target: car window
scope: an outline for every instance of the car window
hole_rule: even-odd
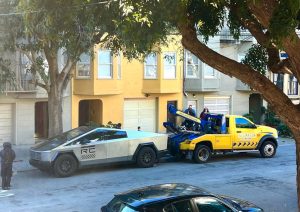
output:
[[[41,151],[48,150],[55,148],[58,146],[63,144],[70,140],[71,140],[93,129],[92,128],[92,127],[81,126],[81,127],[76,128],[58,135],[50,138],[45,141],[38,144],[35,147],[40,149]]]
[[[128,206],[121,200],[117,198],[115,198],[110,202],[109,202],[107,206],[107,210],[110,212],[138,212],[132,208],[131,208]]]
[[[199,211],[200,212],[232,212],[234,211],[227,206],[221,202],[213,198],[209,197],[201,197],[199,198],[194,199],[196,205]]]
[[[108,130],[107,131],[105,134],[105,136],[104,140],[110,140],[122,138],[127,138],[127,133],[124,131]]]
[[[104,131],[97,131],[93,132],[83,137],[84,138],[88,140],[93,141],[104,140],[104,137],[106,132]]]
[[[175,202],[171,204],[166,206],[167,207],[164,207],[163,211],[166,212],[191,212],[193,211],[192,208],[190,201],[191,200],[185,200],[181,201]]]
[[[236,126],[236,128],[253,128],[254,126],[254,124],[253,124],[246,119],[242,118],[235,118]]]
[[[226,118],[226,126],[228,129],[229,125],[229,118]]]

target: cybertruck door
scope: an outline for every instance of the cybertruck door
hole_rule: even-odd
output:
[[[79,161],[81,166],[89,165],[106,163],[107,157],[107,145],[105,141],[103,139],[104,135],[103,137],[104,132],[100,130],[97,129],[97,130],[90,133],[84,136],[77,140],[76,144],[77,148],[74,151]]]

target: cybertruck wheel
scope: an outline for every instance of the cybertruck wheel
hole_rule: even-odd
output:
[[[265,158],[269,158],[273,157],[276,153],[276,146],[273,142],[267,141],[265,141],[261,146],[259,150],[262,157]]]
[[[211,155],[211,149],[207,146],[203,145],[199,145],[194,151],[193,157],[195,162],[198,163],[204,163],[208,161],[210,159]]]
[[[68,177],[74,174],[74,173],[77,169],[78,165],[76,160],[72,155],[68,154],[65,154],[61,155],[56,159],[53,167],[54,175],[57,177]]]
[[[144,147],[143,148],[139,150],[136,161],[138,166],[144,168],[153,167],[154,164],[156,160],[156,154],[152,147]]]

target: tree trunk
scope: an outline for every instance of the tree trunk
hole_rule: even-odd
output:
[[[50,88],[50,92],[48,94],[48,107],[49,127],[49,132],[48,137],[51,137],[59,134],[62,133],[63,129],[62,118],[62,105],[63,101],[62,94],[63,93],[62,91],[57,84],[58,83],[53,83]]]
[[[291,130],[294,136],[296,147],[296,155],[297,173],[296,177],[297,187],[298,203],[298,212],[300,209],[300,198],[299,200],[300,194],[300,126],[299,127],[294,129],[292,127]],[[291,116],[293,116],[292,114]],[[300,123],[298,124],[300,125]]]

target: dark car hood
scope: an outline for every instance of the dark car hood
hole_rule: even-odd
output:
[[[247,201],[236,198],[226,196],[222,195],[219,195],[220,198],[228,202],[238,210],[246,212],[263,212],[263,209],[259,207],[254,204]]]

